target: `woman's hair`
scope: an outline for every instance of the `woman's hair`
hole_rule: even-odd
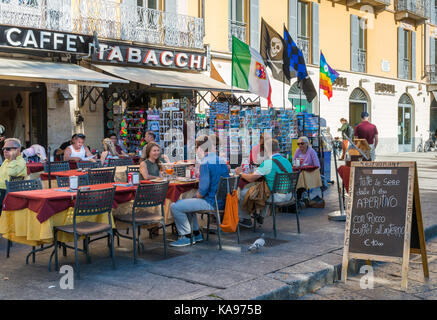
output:
[[[308,147],[309,145],[309,140],[306,136],[302,136],[297,139],[300,140],[304,142]]]
[[[160,150],[160,146],[157,143],[153,142],[149,142],[146,147],[146,150],[144,155],[142,155],[142,160],[144,161],[148,159],[150,155],[150,153],[153,147],[158,147]],[[159,164],[159,158],[158,158],[156,163]]]
[[[341,118],[340,121],[341,123],[343,121],[348,122],[347,119],[343,118]]]
[[[111,140],[112,139],[106,138],[103,141],[103,146],[105,151],[109,151],[113,156],[117,155],[117,153],[114,145]]]

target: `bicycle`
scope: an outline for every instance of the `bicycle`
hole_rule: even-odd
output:
[[[423,135],[421,134],[420,138],[420,142],[416,149],[417,152],[422,152],[435,151],[436,149],[436,144],[432,138],[432,132],[428,130],[429,136],[428,140],[425,141],[425,143],[423,143]]]

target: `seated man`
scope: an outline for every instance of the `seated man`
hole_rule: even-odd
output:
[[[170,246],[179,247],[190,245],[191,229],[190,222],[188,215],[192,212],[203,210],[215,210],[215,197],[220,179],[220,177],[229,177],[229,172],[225,160],[217,156],[216,151],[219,144],[218,136],[212,135],[210,136],[200,136],[196,142],[196,152],[202,160],[200,167],[199,188],[195,198],[179,200],[171,205],[171,211],[174,217],[176,225],[180,238],[176,241],[169,244]],[[197,219],[197,215],[194,214],[193,229],[194,238],[193,243],[203,241],[203,237],[199,230]],[[219,209],[224,209],[225,201],[218,201]]]
[[[20,151],[21,147],[21,141],[15,138],[5,139],[3,150],[5,160],[4,161],[0,168],[0,204],[2,204],[6,193],[6,185],[5,181],[9,181],[11,177],[16,177],[20,176],[27,177],[27,169],[25,161],[21,155]],[[0,213],[2,208],[0,207]]]
[[[113,144],[115,148],[117,155],[118,156],[128,157],[128,155],[118,143],[117,135],[114,133],[115,134],[111,134],[109,137]]]
[[[72,140],[72,144],[65,149],[64,154],[64,161],[74,160],[75,161],[82,161],[80,160],[87,161],[96,162],[95,158],[96,156],[91,153],[88,147],[84,146],[85,140],[86,139],[85,135],[81,134],[77,134]]]
[[[276,173],[291,173],[293,170],[291,163],[285,158],[279,154],[280,149],[279,142],[274,139],[265,141],[265,154],[266,160],[264,160],[256,171],[250,174],[242,173],[242,168],[236,168],[236,174],[239,174],[241,178],[249,182],[256,182],[259,178],[264,177],[270,191],[273,190],[273,186]],[[243,201],[252,184],[250,184],[240,191],[239,210],[240,225],[249,228],[252,226],[252,221],[249,214],[246,210],[243,210]],[[275,201],[287,201],[291,199],[292,195],[291,193],[287,194],[275,194]],[[262,224],[264,218],[267,214],[268,207],[266,207],[261,211],[260,215],[256,215],[258,223]],[[267,200],[271,201],[272,195]]]

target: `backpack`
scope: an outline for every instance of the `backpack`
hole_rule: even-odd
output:
[[[348,124],[348,126],[345,133],[351,140],[353,137],[354,130],[352,126]]]

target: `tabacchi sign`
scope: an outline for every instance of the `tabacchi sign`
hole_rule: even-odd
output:
[[[160,49],[142,46],[132,46],[116,43],[100,43],[99,49],[98,53],[94,54],[92,58],[94,62],[107,62],[116,64],[133,65],[138,66],[138,65],[158,67],[180,69],[188,69],[202,71],[207,69],[207,63],[208,61],[206,53],[186,52],[172,50]]]
[[[89,50],[89,45],[93,40],[92,36],[80,35],[76,34],[42,30],[29,28],[0,25],[0,46],[45,51],[51,51],[66,52],[74,54],[88,54]]]

